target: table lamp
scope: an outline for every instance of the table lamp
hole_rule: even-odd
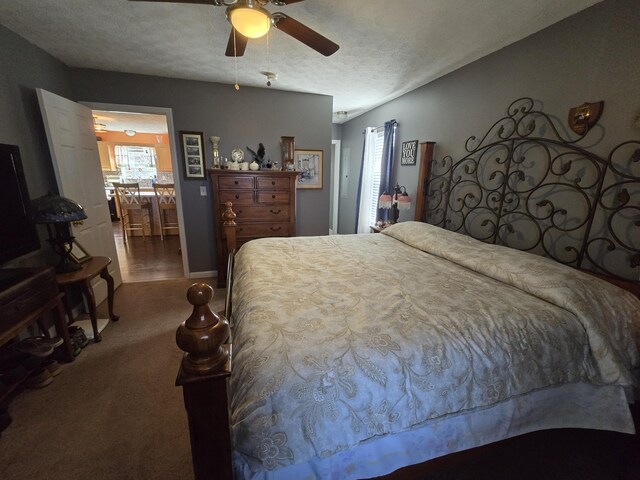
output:
[[[379,197],[379,208],[392,210],[392,223],[397,223],[399,218],[399,210],[409,210],[411,207],[411,198],[408,194],[405,187],[403,186],[396,185],[393,196],[386,191]]]
[[[46,224],[49,237],[48,241],[51,245],[53,249],[60,257],[60,261],[56,267],[56,273],[66,273],[82,269],[81,265],[73,260],[70,255],[73,245],[74,237],[71,232],[70,222],[74,222],[84,220],[87,216],[82,206],[67,198],[56,195],[50,193],[32,201],[34,223],[40,224]]]

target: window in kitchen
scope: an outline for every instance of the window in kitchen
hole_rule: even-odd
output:
[[[151,187],[151,179],[156,178],[157,174],[157,156],[155,147],[124,145],[115,145],[115,151],[116,163],[122,182],[139,182],[141,187]]]

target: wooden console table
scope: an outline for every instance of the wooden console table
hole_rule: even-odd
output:
[[[98,256],[99,257],[92,257],[82,265],[81,269],[73,272],[57,274],[56,279],[59,286],[65,293],[66,299],[65,304],[70,324],[73,320],[73,316],[69,298],[69,290],[74,285],[79,285],[88,304],[89,312],[94,334],[94,342],[101,342],[101,336],[98,330],[95,298],[91,284],[91,280],[98,275],[107,282],[108,292],[108,311],[110,320],[115,321],[119,320],[119,317],[113,313],[114,292],[114,281],[108,271],[108,266],[111,262],[111,258]]]

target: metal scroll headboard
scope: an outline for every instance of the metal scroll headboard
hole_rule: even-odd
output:
[[[432,162],[426,188],[426,206],[423,221],[472,236],[486,242],[500,244],[550,257],[562,263],[632,281],[640,281],[640,141],[627,141],[615,146],[605,158],[579,145],[593,129],[584,124],[580,135],[574,139],[560,133],[557,121],[536,108],[532,98],[520,98],[509,106],[507,115],[496,121],[480,140],[471,135],[465,143],[466,154],[458,161],[449,156]]]

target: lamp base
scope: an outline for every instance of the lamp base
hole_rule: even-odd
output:
[[[71,259],[67,257],[62,259],[55,268],[56,273],[68,273],[76,271],[82,269],[82,265],[71,260]]]

